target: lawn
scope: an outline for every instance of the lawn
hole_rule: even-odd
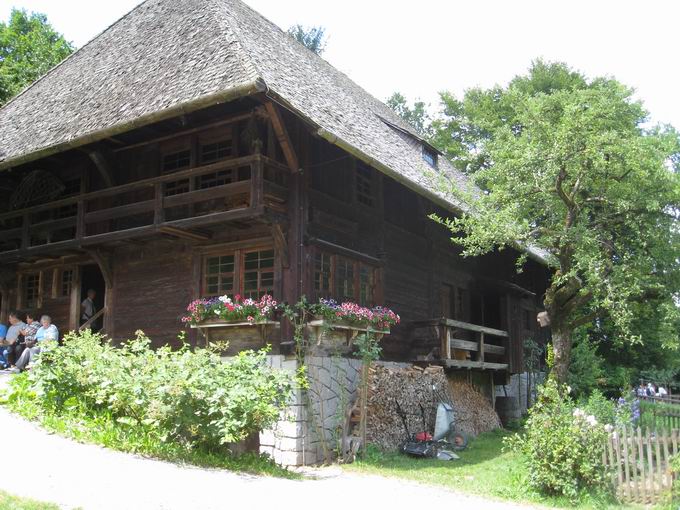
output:
[[[56,504],[42,502],[31,499],[16,497],[4,491],[0,491],[0,510],[59,510],[59,508]]]
[[[583,494],[578,505],[572,506],[566,498],[549,497],[543,496],[530,488],[526,478],[526,474],[520,458],[516,453],[503,451],[503,438],[512,432],[505,431],[495,431],[481,435],[470,443],[468,449],[460,453],[461,459],[456,461],[442,461],[434,459],[415,459],[396,453],[383,453],[375,449],[369,449],[365,457],[351,465],[347,465],[345,469],[356,472],[403,478],[423,483],[441,486],[486,497],[538,504],[551,507],[587,509],[630,508],[622,505],[606,495]]]

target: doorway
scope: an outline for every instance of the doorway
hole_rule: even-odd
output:
[[[87,294],[89,290],[94,290],[95,294],[94,303],[95,309],[95,313],[103,309],[105,302],[105,295],[106,287],[104,279],[98,264],[88,264],[81,267],[81,286],[80,290],[81,302],[87,298]],[[103,316],[101,316],[91,325],[91,329],[96,332],[101,330],[103,326]],[[82,324],[80,308],[79,302],[79,324]]]

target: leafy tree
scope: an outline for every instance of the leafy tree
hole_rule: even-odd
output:
[[[325,35],[325,28],[320,26],[318,27],[305,27],[299,24],[291,26],[288,30],[288,34],[290,35],[306,47],[318,55],[321,55],[325,49],[327,42]]]
[[[572,352],[571,361],[569,368],[568,383],[571,388],[575,398],[586,397],[602,383],[605,374],[603,368],[604,359],[597,352],[597,346],[589,340],[585,334],[582,334],[575,340]]]
[[[562,383],[567,379],[574,330],[606,317],[618,337],[639,343],[644,340],[645,326],[651,318],[657,331],[664,331],[669,343],[677,346],[680,286],[680,174],[680,139],[671,127],[646,127],[647,113],[639,102],[632,99],[633,90],[610,78],[589,79],[563,65],[537,61],[526,76],[517,76],[507,87],[468,91],[462,102],[455,104],[456,117],[443,119],[438,140],[453,147],[447,154],[461,153],[457,163],[463,163],[477,188],[461,191],[449,186],[450,192],[466,198],[471,208],[457,219],[438,218],[453,231],[452,241],[462,246],[465,255],[479,255],[504,246],[530,245],[544,252],[555,268],[543,302],[551,321],[554,355],[554,376]],[[447,137],[460,124],[464,134]]]
[[[426,109],[425,103],[421,101],[414,101],[413,107],[409,106],[408,102],[404,96],[399,92],[395,92],[386,100],[386,104],[405,121],[415,129],[417,133],[424,137],[429,137],[432,133],[430,126],[431,122],[431,118]]]
[[[13,9],[7,23],[0,23],[0,104],[4,103],[28,85],[40,77],[70,54],[74,47],[52,28],[44,14],[35,13],[29,14],[24,10]]]

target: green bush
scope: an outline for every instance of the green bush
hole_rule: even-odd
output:
[[[591,415],[595,417],[599,423],[613,425],[617,423],[617,406],[614,401],[605,397],[601,391],[596,389],[592,391],[589,397],[580,404],[580,407],[584,410],[587,415]]]
[[[112,416],[118,423],[160,430],[162,439],[205,450],[214,450],[247,437],[251,433],[270,426],[278,419],[281,408],[287,403],[292,387],[291,377],[283,371],[274,371],[266,365],[266,351],[240,353],[229,362],[223,362],[217,351],[210,349],[191,349],[187,346],[175,351],[167,347],[151,349],[149,340],[140,331],[135,339],[115,347],[98,335],[87,332],[66,335],[62,346],[54,345],[42,353],[30,375],[31,387],[39,406],[52,412],[62,412],[75,409],[94,415],[104,412]],[[14,391],[27,391],[18,387]]]
[[[602,453],[607,433],[605,425],[599,422],[594,416],[575,406],[568,394],[567,387],[562,388],[551,378],[539,389],[537,402],[529,411],[525,434],[512,436],[507,440],[507,445],[517,451],[522,455],[528,471],[529,483],[541,492],[551,495],[564,495],[573,501],[577,500],[582,489],[592,489],[599,490],[606,487],[605,469],[602,465]]]

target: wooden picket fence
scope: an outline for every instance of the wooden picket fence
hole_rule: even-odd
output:
[[[670,458],[678,454],[678,445],[680,441],[680,429],[651,431],[648,427],[644,431],[639,427],[618,430],[610,434],[603,456],[603,461],[606,467],[611,469],[619,500],[644,504],[657,502],[663,494],[670,490],[673,482],[673,475],[670,469]]]

